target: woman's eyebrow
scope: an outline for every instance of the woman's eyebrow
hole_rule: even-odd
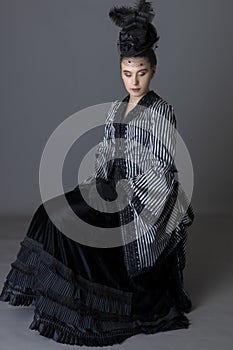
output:
[[[147,70],[149,69],[146,68],[142,69],[136,72],[145,71],[149,71]],[[127,72],[131,73],[132,72],[124,69],[123,72]]]

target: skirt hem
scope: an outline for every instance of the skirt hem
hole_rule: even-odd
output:
[[[39,316],[35,314],[34,319],[29,327],[32,330],[38,331],[40,335],[51,338],[57,342],[71,345],[100,346],[108,346],[118,344],[120,344],[130,337],[141,333],[148,334],[153,334],[159,332],[188,328],[191,323],[189,319],[185,315],[181,314],[170,320],[162,321],[160,325],[153,326],[153,321],[151,325],[147,324],[151,322],[145,322],[145,326],[143,321],[137,320],[137,322],[142,324],[132,329],[130,325],[128,329],[102,332],[98,334],[85,334],[78,330],[69,330],[60,324]]]
[[[175,300],[169,293],[165,305],[161,302],[153,315],[139,315],[133,312],[134,300],[134,293],[104,285],[88,280],[77,274],[43,249],[43,244],[26,236],[21,243],[21,247],[16,260],[11,264],[12,268],[8,274],[0,296],[0,300],[16,306],[22,305],[26,306],[35,305],[33,321],[28,328],[38,331],[40,335],[51,338],[57,342],[71,345],[104,346],[120,344],[128,338],[139,333],[152,334],[157,332],[189,327],[191,321],[183,314],[184,310],[190,311],[191,302],[185,292],[181,293],[176,277],[172,282],[175,290],[177,286],[177,294]]]

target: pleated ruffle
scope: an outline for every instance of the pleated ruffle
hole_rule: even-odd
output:
[[[43,244],[25,235],[16,259],[11,265],[11,269],[7,276],[0,296],[0,300],[7,302],[12,305],[34,305],[34,316],[29,328],[37,331],[42,335],[61,343],[76,345],[97,346],[104,346],[122,343],[127,338],[139,333],[151,334],[156,332],[189,327],[190,322],[176,304],[169,308],[169,312],[160,313],[148,318],[133,314],[134,293],[90,281],[77,274],[53,256],[43,249]]]

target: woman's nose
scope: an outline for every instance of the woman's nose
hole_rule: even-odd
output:
[[[132,84],[136,85],[138,82],[138,80],[136,76],[132,76]]]

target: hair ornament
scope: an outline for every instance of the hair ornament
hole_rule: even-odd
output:
[[[149,48],[151,48],[156,44],[159,39],[159,37],[155,28],[151,22],[155,15],[151,2],[143,0],[138,0],[135,5],[135,7],[130,7],[124,6],[118,7],[114,6],[114,7],[110,9],[109,14],[110,19],[118,26],[122,28],[119,34],[119,38],[117,42],[117,47],[120,54],[125,55],[135,55]],[[154,46],[158,48],[158,45]]]

